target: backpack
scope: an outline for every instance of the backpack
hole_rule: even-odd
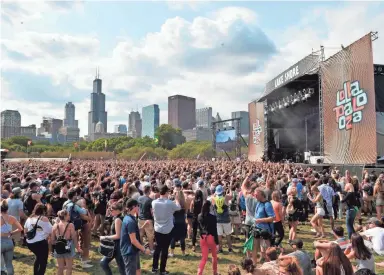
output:
[[[373,196],[373,190],[374,192],[372,184],[366,184],[363,189],[367,194],[369,196]]]
[[[215,207],[217,214],[223,214],[225,209],[228,206],[225,203],[225,198],[222,196],[215,198]]]
[[[79,212],[75,210],[75,205],[73,202],[69,202],[69,203],[63,205],[63,209],[68,209],[67,207],[70,203],[71,205],[69,206],[70,210],[68,211],[70,215],[70,222],[73,223],[76,231],[82,229],[83,223]]]
[[[34,207],[37,203],[37,202],[32,199],[32,195],[36,193],[37,192],[28,191],[24,196],[23,200],[24,210],[28,216],[29,215],[32,214]]]
[[[241,210],[246,211],[246,205],[245,196],[242,194],[239,199],[239,203]]]
[[[56,254],[63,254],[70,253],[71,251],[71,247],[70,242],[66,239],[64,237],[67,229],[69,225],[69,223],[67,223],[67,224],[64,231],[62,235],[60,235],[60,231],[59,226],[57,228],[59,235],[57,238],[56,243],[54,247]]]
[[[237,192],[233,192],[233,196],[231,200],[231,205],[230,203],[229,209],[230,211],[235,212],[237,213],[238,209],[237,198]]]

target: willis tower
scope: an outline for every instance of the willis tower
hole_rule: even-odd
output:
[[[91,109],[88,115],[88,135],[93,141],[94,137],[96,123],[102,124],[104,128],[104,132],[107,133],[107,113],[105,110],[105,95],[102,91],[102,81],[99,77],[99,72],[97,68],[95,79],[93,82],[93,91],[91,94]]]

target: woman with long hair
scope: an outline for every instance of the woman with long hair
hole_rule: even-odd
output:
[[[316,261],[317,265],[316,270],[316,275],[323,275],[327,274],[331,275],[353,275],[353,269],[351,264],[348,258],[344,254],[338,244],[332,242],[328,242],[323,244],[315,241],[315,246],[317,249],[321,249],[323,257],[322,257]]]
[[[353,233],[351,239],[351,247],[347,248],[345,252],[344,252],[348,259],[352,260],[356,260],[358,266],[354,267],[354,271],[356,271],[362,269],[369,269],[373,272],[375,272],[375,266],[374,257],[371,251],[366,246],[364,243],[364,240],[361,235],[357,234],[358,233]]]
[[[172,257],[174,256],[175,243],[180,240],[181,251],[182,249],[182,255],[185,256],[185,247],[186,249],[185,241],[187,233],[187,225],[185,219],[186,219],[185,198],[182,190],[179,191],[176,191],[175,196],[175,203],[181,207],[181,209],[177,211],[174,212],[174,226],[172,235],[172,239],[170,244],[170,248],[171,248],[169,256]]]
[[[214,275],[218,274],[217,267],[217,247],[219,243],[217,231],[217,221],[216,216],[210,213],[211,207],[211,202],[208,200],[203,203],[201,214],[200,213],[198,217],[198,223],[200,234],[200,245],[202,254],[202,258],[199,265],[198,271],[198,275],[202,275],[208,258],[209,251],[211,251],[212,257],[212,261],[213,273]]]
[[[300,266],[296,257],[290,256],[283,256],[278,259],[279,265],[279,275],[303,275],[303,272]]]
[[[275,246],[279,246],[282,241],[284,237],[284,227],[282,221],[283,223],[282,217],[283,219],[283,207],[280,198],[280,191],[274,191],[272,194],[272,199],[271,203],[275,214],[274,223],[275,236],[278,235],[278,238],[276,238],[274,244]]]
[[[47,207],[41,203],[37,203],[35,206],[31,216],[27,219],[24,225],[24,232],[27,236],[27,245],[30,250],[36,257],[34,264],[34,275],[41,275],[45,274],[47,264],[49,247],[48,244],[48,240],[52,231],[52,226],[47,216]],[[35,230],[34,236],[27,233],[33,231],[31,230]],[[30,239],[27,235],[31,235]]]
[[[196,190],[194,198],[190,206],[190,211],[193,215],[192,224],[192,247],[193,245],[192,251],[195,252],[196,250],[197,231],[198,227],[198,216],[201,212],[202,207],[203,203],[203,192],[200,190]]]
[[[104,256],[101,261],[100,264],[102,268],[106,275],[112,275],[112,272],[108,264],[115,258],[120,274],[125,274],[125,270],[124,263],[120,250],[120,241],[122,222],[124,218],[123,211],[123,207],[122,203],[116,203],[111,206],[111,214],[113,218],[111,229],[111,235],[105,236],[101,236],[99,240],[108,239],[112,239],[115,243],[115,248],[113,256],[110,258]]]
[[[18,220],[14,217],[8,214],[8,204],[6,200],[1,200],[1,225],[0,229],[1,235],[1,256],[4,262],[8,275],[14,275],[14,270],[12,263],[14,254],[14,244],[12,240],[12,236],[22,231],[23,229],[21,225]]]
[[[383,179],[379,178],[376,181],[374,188],[373,195],[375,197],[376,207],[376,211],[377,217],[380,221],[384,213],[384,183]]]
[[[358,207],[359,203],[357,199],[355,194],[353,185],[349,183],[345,184],[345,188],[346,194],[344,198],[340,192],[339,195],[341,203],[345,204],[346,206],[346,225],[349,239],[350,237],[351,239],[351,234],[355,232],[354,228],[354,224],[355,218],[358,212]]]
[[[288,204],[286,210],[287,217],[289,226],[290,226],[289,235],[289,241],[296,239],[296,235],[299,217],[298,215],[297,200],[296,195],[297,197],[297,189],[294,187],[292,187],[288,194]]]
[[[315,238],[317,238],[324,237],[324,233],[323,218],[325,214],[323,197],[322,196],[317,186],[313,186],[312,185],[311,192],[314,195],[308,194],[308,198],[311,202],[316,203],[316,207],[315,214],[312,218],[310,222],[313,228],[316,230],[316,234]]]
[[[75,248],[79,253],[83,253],[77,240],[77,233],[73,224],[74,223],[70,223],[70,213],[66,210],[60,210],[58,214],[59,221],[53,226],[52,235],[52,240],[55,245],[54,252],[54,256],[57,260],[58,266],[57,275],[64,275],[64,269],[66,269],[66,274],[68,275],[72,274],[73,260],[75,256]],[[65,251],[59,251],[59,247],[58,242],[62,240],[66,241]]]

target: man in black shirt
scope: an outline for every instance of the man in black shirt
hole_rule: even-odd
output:
[[[154,229],[153,225],[152,204],[152,200],[149,196],[151,192],[151,187],[149,184],[144,186],[144,195],[143,195],[138,198],[139,208],[140,206],[139,213],[139,222],[138,220],[139,225],[141,242],[143,243],[143,239],[144,235],[145,234],[147,238],[151,252],[153,253],[154,249]]]

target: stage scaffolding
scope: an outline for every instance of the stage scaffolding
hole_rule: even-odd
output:
[[[239,118],[235,118],[231,119],[212,122],[211,126],[212,132],[212,146],[216,153],[217,149],[216,138],[216,133],[218,130],[222,130],[224,129],[220,129],[220,125],[223,125],[223,123],[230,122],[234,121],[235,123],[236,138],[235,145],[235,156],[237,157],[241,157],[241,139],[242,141],[241,133],[241,129],[240,122],[242,118],[240,116]],[[226,154],[228,153],[223,150]],[[232,127],[234,126],[229,126]]]

